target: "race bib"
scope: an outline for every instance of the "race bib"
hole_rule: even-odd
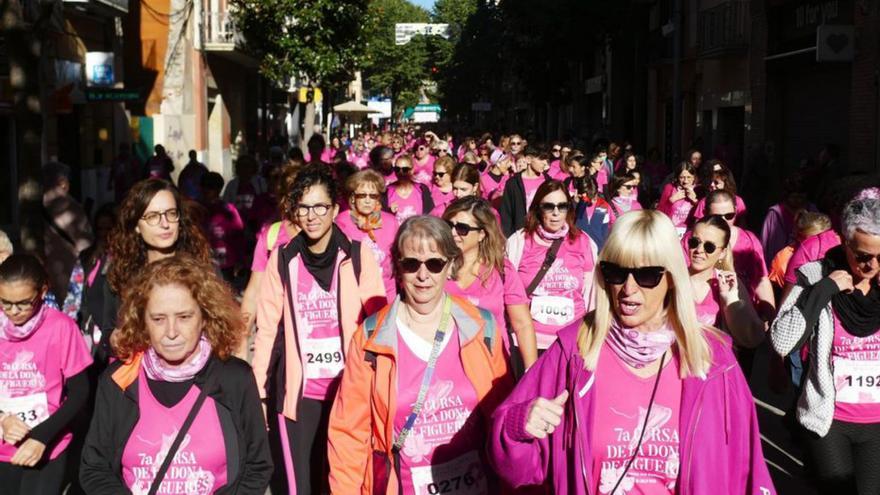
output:
[[[305,378],[310,379],[333,378],[337,377],[342,371],[344,366],[344,358],[342,350],[342,339],[339,337],[328,337],[330,338],[305,339],[303,357],[304,355]]]
[[[880,365],[875,361],[859,361],[836,357],[833,359],[836,394],[836,401],[849,404],[875,404],[880,403]]]
[[[0,413],[5,413],[12,414],[16,416],[32,428],[44,421],[49,415],[47,397],[45,392],[38,393],[25,396],[15,397],[0,398]]]
[[[482,463],[476,451],[471,451],[445,463],[411,468],[411,476],[415,495],[435,495],[442,494],[465,495],[483,495],[487,493],[487,482]]]
[[[534,320],[546,325],[563,325],[571,321],[574,317],[574,301],[568,298],[556,296],[537,295],[532,298],[530,306],[531,315]]]

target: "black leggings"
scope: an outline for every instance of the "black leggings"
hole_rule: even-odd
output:
[[[327,450],[327,436],[329,417],[333,401],[321,401],[304,398],[299,403],[296,422],[281,415],[277,415],[270,426],[275,467],[272,483],[272,493],[294,493],[302,495],[329,493]]]
[[[871,495],[880,494],[880,424],[857,424],[834,420],[828,434],[822,438],[812,434],[807,435],[807,445],[815,464],[814,469],[820,483],[822,494],[846,494]]]
[[[6,462],[0,462],[0,493],[11,495],[52,495],[61,494],[65,483],[65,473],[68,453],[64,452],[55,459],[47,462],[43,462],[32,468],[16,466]],[[48,448],[45,455],[49,453]]]

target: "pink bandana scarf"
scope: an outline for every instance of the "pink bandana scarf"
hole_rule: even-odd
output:
[[[610,325],[608,336],[605,341],[620,359],[633,368],[640,369],[645,367],[659,359],[669,349],[676,339],[674,331],[667,324],[652,332],[642,332],[635,329],[622,327],[616,319],[612,319]]]
[[[0,332],[0,337],[6,340],[15,342],[27,339],[35,330],[41,326],[46,317],[47,306],[43,301],[39,301],[40,307],[38,311],[26,322],[22,325],[16,325],[7,317],[5,313],[0,312],[0,328],[2,328],[2,332]]]
[[[153,347],[150,347],[144,354],[143,364],[145,372],[148,378],[158,381],[175,382],[183,382],[191,379],[204,368],[210,357],[212,350],[211,345],[203,335],[200,340],[197,347],[193,352],[193,356],[180,365],[174,366],[167,363],[158,355]]]
[[[545,240],[550,240],[550,241],[564,238],[569,232],[569,226],[566,222],[561,229],[555,232],[548,232],[543,226],[539,224],[537,228],[537,231],[540,237]]]

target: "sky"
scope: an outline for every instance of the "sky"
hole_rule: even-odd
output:
[[[430,11],[432,10],[434,2],[434,0],[408,0],[412,3],[420,6]]]

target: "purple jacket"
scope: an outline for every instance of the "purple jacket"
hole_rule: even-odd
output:
[[[591,428],[595,411],[594,374],[584,368],[584,362],[577,349],[577,335],[580,322],[576,322],[558,332],[558,339],[525,375],[508,398],[494,412],[490,446],[490,458],[498,474],[514,487],[539,484],[549,479],[553,487],[552,493],[579,495],[592,494],[597,483],[592,477]],[[771,495],[776,493],[764,461],[756,414],[751,393],[732,352],[729,336],[708,337],[714,362],[706,379],[691,377],[683,380],[680,411],[681,439],[680,449],[681,463],[677,491],[678,495],[729,494]],[[547,439],[535,440],[524,429],[529,406],[536,397],[555,398],[565,389],[570,393],[562,422]]]

